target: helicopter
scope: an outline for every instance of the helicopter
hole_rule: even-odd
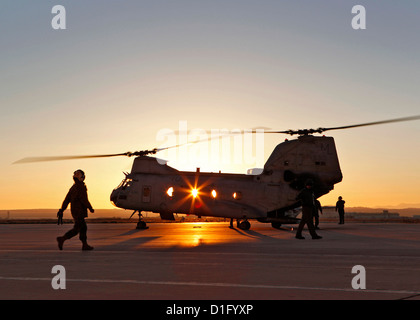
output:
[[[420,119],[420,115],[415,116],[345,126],[313,129],[306,129],[279,131],[264,131],[264,133],[298,135],[296,139],[287,139],[276,146],[258,174],[241,174],[192,171],[180,171],[168,165],[167,162],[152,156],[158,152],[181,145],[163,148],[113,154],[24,158],[14,163],[19,163],[90,158],[100,158],[121,156],[134,157],[131,172],[127,173],[121,183],[111,192],[110,200],[116,207],[128,210],[134,210],[132,216],[137,212],[139,217],[136,229],[148,229],[141,212],[157,212],[163,220],[175,220],[174,213],[235,219],[240,230],[248,230],[251,226],[249,220],[256,220],[260,222],[271,223],[272,227],[279,229],[283,224],[294,224],[299,222],[298,217],[300,204],[296,197],[308,179],[313,181],[315,198],[319,198],[334,189],[334,185],[342,181],[343,177],[335,144],[334,138],[329,136],[315,136],[327,131],[354,128]]]

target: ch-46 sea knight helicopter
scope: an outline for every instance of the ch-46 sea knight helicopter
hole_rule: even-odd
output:
[[[135,157],[131,172],[126,174],[120,185],[113,190],[110,197],[111,202],[117,207],[140,213],[137,228],[146,228],[146,224],[142,219],[141,212],[145,211],[159,213],[162,219],[174,220],[174,213],[190,214],[201,216],[223,217],[237,220],[239,229],[248,230],[251,226],[249,220],[255,219],[261,222],[271,223],[274,228],[278,228],[283,224],[291,224],[300,221],[296,217],[299,212],[295,209],[301,206],[296,197],[307,179],[313,179],[315,196],[318,198],[333,190],[335,184],[341,182],[343,178],[333,137],[315,136],[326,131],[352,128],[420,119],[420,115],[408,117],[337,127],[280,131],[263,131],[267,133],[298,135],[297,139],[287,140],[277,145],[266,162],[261,173],[257,175],[196,172],[179,171],[150,156],[148,156],[172,147],[115,154],[26,158],[15,163],[123,156]]]

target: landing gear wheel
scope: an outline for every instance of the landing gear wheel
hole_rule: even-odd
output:
[[[238,226],[240,229],[245,230],[249,230],[251,226],[249,222],[246,220],[241,222],[240,222]]]
[[[142,215],[140,211],[136,210],[135,210],[130,217],[131,218],[137,211],[138,213],[139,219],[137,225],[136,224],[136,229],[148,229],[147,225],[146,227],[146,221],[145,223],[142,219]]]
[[[137,224],[136,229],[148,229],[148,227],[147,227],[145,222],[140,220]]]

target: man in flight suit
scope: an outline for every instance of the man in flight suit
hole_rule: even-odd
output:
[[[79,238],[82,243],[82,250],[93,250],[93,248],[87,244],[87,226],[85,220],[87,216],[87,210],[94,214],[94,211],[88,199],[86,186],[84,182],[85,178],[85,175],[83,171],[79,169],[74,172],[73,179],[75,183],[73,185],[70,189],[61,207],[58,212],[58,215],[62,214],[67,208],[70,202],[71,206],[71,212],[74,222],[74,227],[61,237],[57,237],[58,246],[60,250],[62,250],[64,241],[69,239],[79,234]]]
[[[344,208],[345,202],[340,195],[338,198],[338,202],[337,200],[336,205],[335,211],[338,211],[339,215],[339,224],[344,224],[344,215],[345,213]]]
[[[313,181],[309,179],[305,182],[305,187],[298,195],[296,199],[301,201],[302,209],[302,217],[296,233],[296,239],[306,239],[302,235],[302,231],[306,223],[313,240],[314,239],[321,239],[322,237],[317,234],[314,227],[313,222],[313,212],[315,209],[315,198],[313,190]]]

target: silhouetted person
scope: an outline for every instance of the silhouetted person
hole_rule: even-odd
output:
[[[306,223],[313,240],[314,239],[321,239],[322,237],[317,234],[314,227],[313,222],[313,213],[315,209],[315,198],[313,190],[313,181],[308,179],[305,183],[305,187],[297,196],[296,200],[300,200],[302,207],[302,217],[297,230],[296,235],[296,239],[306,239],[302,235],[302,231]]]
[[[85,175],[83,171],[79,169],[74,172],[73,179],[75,183],[70,189],[58,213],[59,214],[64,212],[70,202],[71,208],[71,212],[74,222],[74,227],[61,237],[57,237],[58,246],[60,250],[62,250],[64,241],[69,239],[79,234],[79,238],[82,243],[82,250],[91,250],[94,248],[87,244],[87,226],[85,220],[87,215],[88,208],[91,213],[95,212],[88,199],[87,190],[84,180],[85,180]]]
[[[319,200],[315,199],[315,204],[313,213],[314,223],[315,229],[321,229],[318,227],[319,223],[319,211],[322,215],[322,208],[321,204]]]
[[[339,224],[344,224],[344,216],[345,212],[344,209],[345,201],[341,199],[343,198],[340,196],[339,195],[335,210],[338,211],[339,215]]]

